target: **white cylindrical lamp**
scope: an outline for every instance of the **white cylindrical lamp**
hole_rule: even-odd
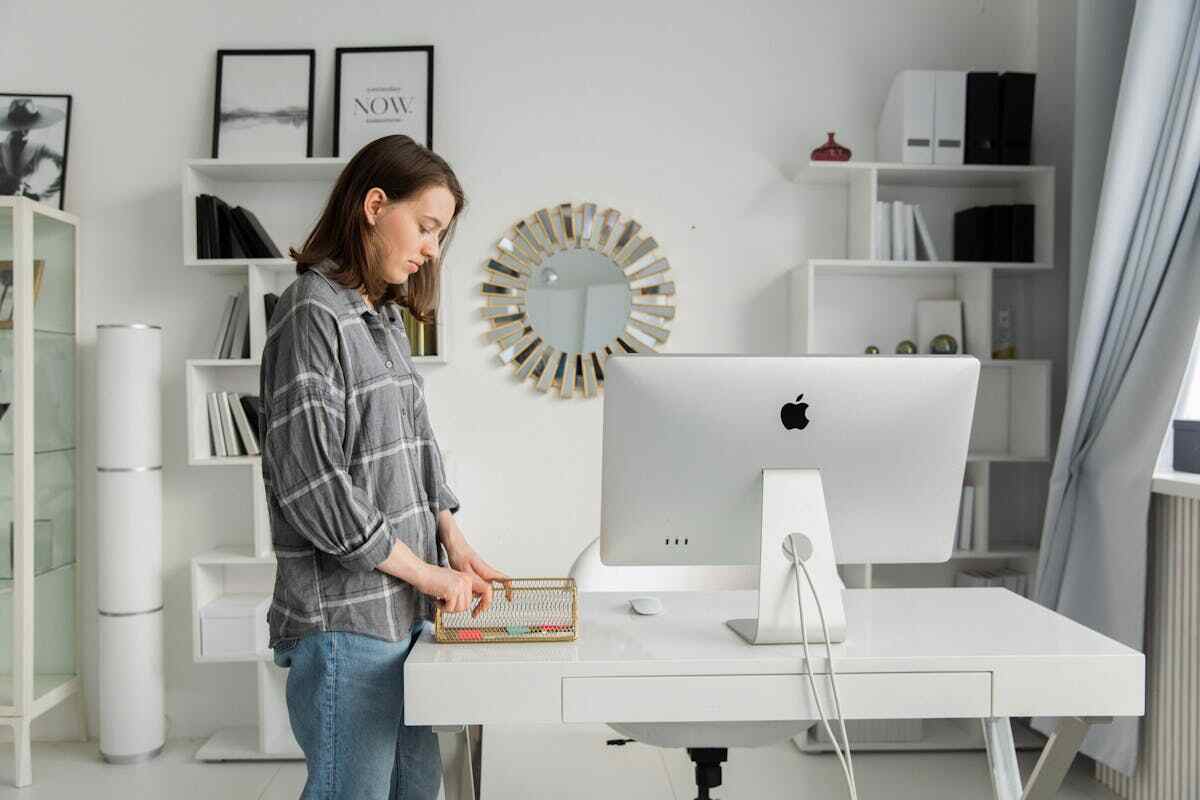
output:
[[[100,754],[109,763],[132,763],[151,759],[161,752],[165,743],[164,708],[162,551],[161,327],[147,324],[109,324],[97,326],[97,513]]]

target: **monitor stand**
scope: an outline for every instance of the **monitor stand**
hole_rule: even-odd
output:
[[[847,636],[843,596],[844,586],[837,572],[822,481],[819,469],[764,469],[762,473],[762,511],[757,619],[728,619],[727,624],[750,644],[803,644],[793,560],[784,545],[791,532],[801,533],[811,541],[814,551],[805,563],[820,598],[832,642],[843,642]],[[809,643],[825,642],[815,598],[802,573],[799,581],[804,595],[804,623]]]

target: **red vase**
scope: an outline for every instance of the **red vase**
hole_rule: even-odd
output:
[[[827,132],[828,139],[827,142],[813,150],[811,154],[811,159],[815,161],[849,161],[852,155],[851,150],[837,143],[834,138],[835,132]]]

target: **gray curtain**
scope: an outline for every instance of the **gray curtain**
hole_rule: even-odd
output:
[[[1200,105],[1196,97],[1200,57],[1198,0],[1139,0],[1134,16],[1111,136],[1065,410],[1050,486],[1036,586],[1037,601],[1136,649],[1143,650],[1147,545],[1147,519],[1152,473],[1188,361],[1200,311],[1200,199],[1195,196],[1200,163]],[[1094,728],[1081,749],[1088,755],[1128,775],[1136,766],[1139,720],[1126,718]],[[1047,733],[1053,721],[1038,719],[1034,726]]]

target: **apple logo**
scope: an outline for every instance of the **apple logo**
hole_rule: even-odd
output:
[[[780,415],[781,421],[785,429],[790,430],[795,429],[802,430],[806,428],[810,421],[807,416],[808,403],[799,402],[804,397],[803,393],[796,398],[797,402],[785,404],[781,409]]]

